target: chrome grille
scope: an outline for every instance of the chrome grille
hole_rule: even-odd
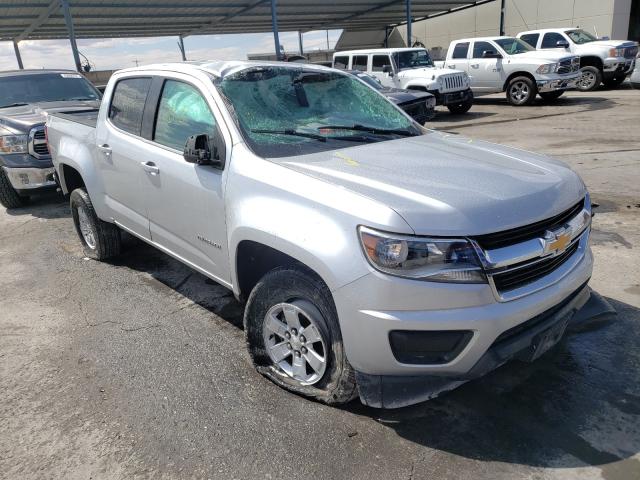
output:
[[[637,46],[633,46],[631,47],[627,47],[624,52],[625,59],[626,58],[635,58],[638,53],[638,48]]]
[[[42,125],[32,128],[29,134],[29,140],[28,145],[29,153],[36,158],[40,158],[49,156],[49,152],[45,134],[44,126]]]
[[[579,57],[573,57],[571,58],[567,58],[560,60],[557,72],[559,74],[566,74],[576,72],[580,69],[580,61]]]
[[[458,91],[464,87],[464,78],[463,74],[449,74],[441,76],[443,86],[442,93],[445,93],[453,91]]]

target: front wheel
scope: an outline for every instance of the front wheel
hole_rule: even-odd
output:
[[[21,196],[18,194],[11,184],[2,167],[0,167],[0,202],[5,208],[10,209],[22,207],[28,203],[29,198]]]
[[[355,373],[347,360],[343,344],[336,311],[329,289],[322,281],[301,268],[283,267],[271,271],[260,280],[250,294],[245,311],[244,320],[245,334],[250,355],[257,370],[276,384],[288,390],[327,404],[341,404],[351,401],[357,394]]]
[[[581,68],[581,72],[582,76],[576,85],[577,90],[585,92],[594,90],[599,87],[602,82],[602,73],[598,67],[592,66],[586,66]]]
[[[83,188],[78,188],[73,191],[70,196],[70,203],[71,211],[75,227],[79,237],[83,245],[85,255],[96,260],[104,260],[119,254],[121,247],[121,236],[119,228],[115,225],[111,223],[105,222],[99,219],[94,209],[90,198],[87,192]]]
[[[506,90],[506,96],[507,100],[511,105],[518,106],[531,105],[535,99],[537,92],[537,87],[532,79],[524,76],[520,76],[512,79],[509,83]]]
[[[563,95],[564,91],[560,90],[561,91],[557,91],[540,93],[539,94],[544,101],[551,102],[556,100]]]

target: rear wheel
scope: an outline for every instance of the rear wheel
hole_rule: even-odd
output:
[[[328,404],[341,404],[352,400],[357,394],[354,371],[347,361],[335,308],[329,289],[323,282],[302,268],[288,267],[273,270],[265,275],[252,290],[247,303],[244,318],[245,334],[249,351],[256,369],[267,378],[285,389]]]
[[[517,106],[531,105],[535,99],[537,92],[537,88],[534,82],[529,77],[521,76],[512,79],[507,86],[506,97],[510,104]]]
[[[604,85],[608,88],[616,88],[620,86],[624,81],[626,77],[626,76],[622,75],[624,76],[619,76],[606,79],[603,81]]]
[[[111,223],[105,222],[99,219],[94,209],[90,198],[87,192],[83,188],[78,188],[71,193],[70,200],[71,211],[76,230],[83,245],[85,255],[96,260],[104,260],[119,254],[121,249],[121,237],[119,228],[115,225]]]
[[[560,90],[561,91],[557,91],[549,92],[539,93],[542,99],[548,102],[554,101],[556,100],[563,95],[564,91]]]
[[[12,186],[2,167],[0,167],[0,202],[5,208],[10,209],[22,207],[28,203],[29,198],[27,197],[20,196]]]
[[[602,74],[599,68],[592,66],[585,66],[581,68],[581,78],[576,85],[577,90],[585,92],[594,90],[599,87],[602,82]]]

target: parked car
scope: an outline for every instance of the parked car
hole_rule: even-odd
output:
[[[601,40],[580,28],[557,28],[533,30],[520,33],[516,36],[539,50],[557,50],[563,52],[568,52],[580,56],[581,62],[582,79],[576,86],[577,90],[588,91],[596,89],[603,83],[608,87],[615,87],[621,84],[634,68],[635,58],[638,52],[638,46],[636,42],[621,40]]]
[[[466,71],[469,77],[474,95],[505,92],[508,102],[515,106],[530,105],[535,100],[537,93],[546,101],[556,100],[568,89],[574,88],[581,77],[580,70],[580,60],[578,56],[555,52],[539,51],[519,39],[508,37],[485,37],[456,40],[450,44],[443,67]]]
[[[426,49],[422,48],[390,48],[385,49],[343,51],[334,53],[333,62],[333,67],[344,70],[357,70],[366,72],[378,79],[385,87],[425,91],[435,96],[437,105],[444,105],[453,113],[466,113],[471,107],[473,103],[473,96],[466,72],[440,68],[436,68]]]
[[[244,332],[256,370],[282,387],[328,404],[340,404],[359,396],[366,405],[391,408],[418,402],[484,374],[513,358],[533,361],[559,341],[568,322],[586,315],[593,258],[589,246],[591,203],[584,183],[567,165],[546,156],[424,129],[354,76],[319,66],[246,62],[197,62],[141,67],[117,72],[110,80],[99,111],[92,113],[55,113],[47,121],[49,145],[62,190],[70,196],[71,215],[86,255],[100,261],[119,254],[121,230],[131,233],[232,290],[245,303]]]
[[[630,81],[633,87],[640,90],[640,54],[637,55],[635,67],[630,77]]]
[[[100,93],[81,75],[75,71],[57,70],[22,70],[0,72],[0,203],[7,208],[16,208],[24,205],[32,194],[45,189],[56,188],[53,165],[46,144],[44,128],[47,112],[95,109],[99,105]]]
[[[417,121],[420,125],[424,125],[427,121],[432,119],[435,115],[435,111],[436,101],[435,96],[427,92],[418,90],[407,90],[388,87],[384,87],[379,80],[367,73],[357,70],[351,70],[349,72],[375,89]]]

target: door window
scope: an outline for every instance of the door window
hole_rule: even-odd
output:
[[[483,51],[489,51],[496,52],[497,50],[492,44],[484,41],[478,41],[474,43],[473,54],[473,59],[483,58]]]
[[[204,134],[213,135],[216,123],[214,117],[205,100],[196,88],[186,83],[172,80],[167,80],[164,85],[158,108],[155,130],[153,140],[160,144],[182,151],[188,138],[193,135]]]
[[[542,41],[541,48],[557,48],[557,42],[560,41],[566,42],[565,38],[561,34],[553,32],[550,32],[545,34]]]
[[[373,55],[372,60],[372,71],[377,72],[382,72],[385,65],[386,66],[391,66],[390,56],[386,55]]]
[[[334,68],[345,70],[348,68],[349,58],[348,56],[336,56],[334,59]]]
[[[452,59],[466,59],[467,57],[469,46],[469,42],[462,42],[464,43],[459,43],[455,45],[452,55]]]
[[[109,112],[109,117],[112,123],[117,127],[131,134],[140,135],[144,108],[148,91],[151,83],[151,78],[128,78],[120,81],[116,84],[113,95]]]
[[[358,55],[353,57],[352,70],[367,71],[368,56],[364,55]]]
[[[537,33],[534,33],[530,34],[524,34],[519,38],[533,47],[536,48],[537,42],[538,44],[539,34]]]

